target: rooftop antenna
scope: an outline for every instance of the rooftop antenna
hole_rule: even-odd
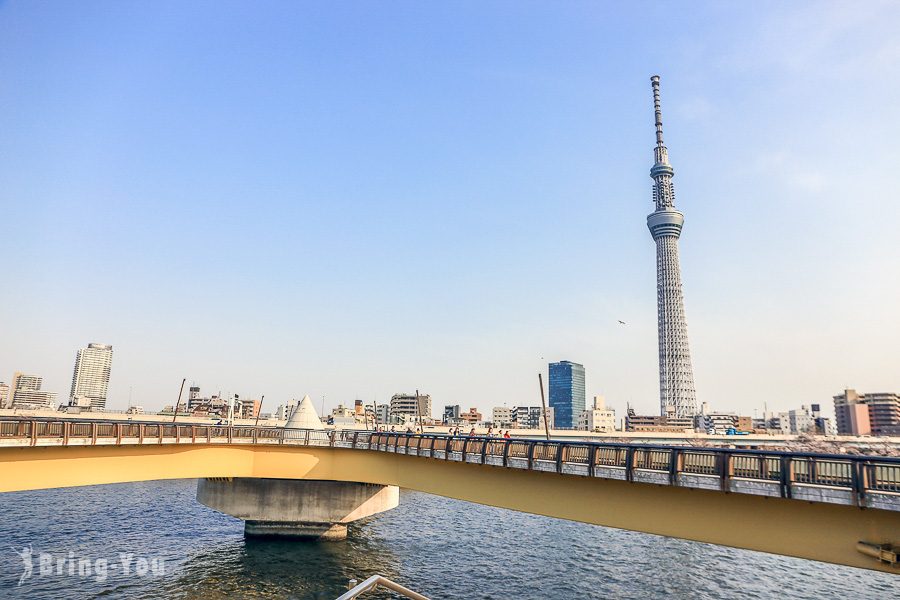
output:
[[[660,164],[668,164],[667,150],[664,144],[663,135],[663,128],[661,112],[660,91],[660,79],[659,75],[652,75],[651,80],[654,102],[655,122],[657,143],[655,153],[656,162]]]

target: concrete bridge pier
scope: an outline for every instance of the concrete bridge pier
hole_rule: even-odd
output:
[[[245,537],[271,537],[316,540],[339,540],[347,537],[347,523],[395,508],[399,503],[399,487],[350,482],[256,478],[208,478],[198,480],[197,500],[211,509],[245,520]]]

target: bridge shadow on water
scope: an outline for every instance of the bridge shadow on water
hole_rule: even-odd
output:
[[[397,557],[376,539],[371,539],[352,531],[348,540],[333,542],[280,541],[250,538],[231,540],[212,549],[195,554],[179,566],[174,578],[162,586],[166,596],[205,599],[232,597],[249,598],[291,598],[317,600],[332,600],[344,589],[351,578],[362,580],[376,572],[391,578],[399,578],[396,569]],[[365,527],[358,524],[354,529]]]

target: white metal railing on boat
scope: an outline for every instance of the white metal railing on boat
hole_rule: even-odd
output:
[[[425,596],[413,591],[380,575],[374,575],[363,581],[362,583],[356,584],[356,580],[350,580],[350,589],[335,600],[349,600],[354,599],[366,592],[373,591],[379,586],[393,591],[407,598],[414,600],[430,600]]]

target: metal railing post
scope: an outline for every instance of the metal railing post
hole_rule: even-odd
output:
[[[791,498],[792,495],[791,484],[793,480],[793,466],[791,458],[788,456],[780,456],[780,485],[781,497],[786,498]]]
[[[588,474],[591,478],[595,476],[595,466],[598,447],[593,445],[589,446],[588,457]]]
[[[853,498],[856,505],[862,507],[866,507],[866,492],[868,485],[868,476],[869,466],[865,461],[859,460],[854,460],[851,464],[851,482],[853,493]]]
[[[720,479],[721,491],[728,493],[730,490],[730,481],[732,474],[732,454],[728,451],[720,453],[721,461],[721,475]]]
[[[68,445],[70,430],[70,423],[67,421],[63,423],[63,445],[66,446]]]
[[[634,477],[634,447],[626,447],[625,452],[625,468],[626,480],[633,483]]]
[[[35,447],[37,439],[36,422],[34,421],[30,421],[30,445]]]
[[[683,465],[683,455],[681,451],[677,449],[671,449],[669,459],[669,483],[673,486],[678,486],[678,474]]]
[[[567,448],[567,445],[563,443],[555,443],[557,456],[556,457],[556,473],[562,473],[563,455]]]
[[[113,426],[115,427],[116,441],[116,445],[121,445],[122,440],[121,427],[121,423],[117,423]]]
[[[533,470],[534,453],[536,444],[533,442],[529,442],[528,447],[527,460],[528,470]]]
[[[92,421],[91,426],[91,445],[96,445],[97,435],[97,423]]]
[[[504,439],[504,445],[502,461],[503,466],[506,467],[508,466],[509,449],[510,447],[511,439]]]

